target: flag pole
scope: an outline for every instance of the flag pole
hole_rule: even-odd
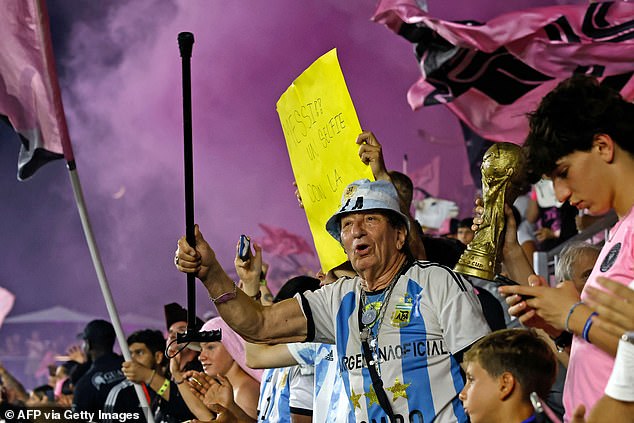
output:
[[[60,132],[60,138],[78,211],[90,253],[111,322],[113,326],[123,356],[126,361],[132,361],[127,342],[110,289],[94,235],[85,203],[74,156],[64,112],[61,94],[55,66],[51,42],[43,42],[46,67],[52,76],[45,81],[51,85],[47,88],[52,94],[55,105],[56,118]],[[50,40],[50,35],[44,32],[50,32],[48,15],[46,7],[45,0],[37,0],[40,23],[39,28],[42,32],[40,36],[42,40]],[[134,383],[133,385],[142,409],[148,423],[155,423],[152,412],[140,384]]]

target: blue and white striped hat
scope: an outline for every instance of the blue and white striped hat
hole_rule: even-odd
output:
[[[373,210],[387,210],[392,211],[402,218],[408,230],[410,230],[410,225],[409,218],[404,214],[400,210],[398,193],[393,185],[388,181],[381,180],[373,182],[367,179],[362,179],[353,182],[346,187],[343,192],[341,202],[341,208],[326,222],[326,229],[329,234],[334,237],[337,241],[341,242],[341,236],[340,220],[341,216],[349,213]]]

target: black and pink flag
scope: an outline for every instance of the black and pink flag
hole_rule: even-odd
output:
[[[0,37],[2,44],[0,51],[0,117],[7,121],[20,136],[22,143],[18,164],[18,179],[25,179],[32,175],[39,167],[50,160],[63,158],[63,146],[70,144],[53,57],[49,25],[44,0],[0,0]],[[72,161],[72,148],[67,151],[67,161]]]
[[[415,0],[381,0],[372,20],[385,25],[414,44],[422,75],[409,89],[408,101],[413,109],[429,105],[444,104],[463,122],[481,136],[489,140],[522,143],[529,129],[525,114],[535,109],[542,97],[556,86],[559,82],[575,73],[591,74],[618,90],[628,100],[634,99],[634,3],[620,2],[608,2],[535,8],[501,15],[484,24],[473,22],[450,22],[434,18],[419,8]]]

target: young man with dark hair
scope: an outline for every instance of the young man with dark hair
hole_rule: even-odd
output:
[[[613,366],[618,339],[593,323],[593,318],[597,313],[585,304],[588,288],[598,287],[598,277],[607,277],[625,285],[634,279],[634,214],[632,210],[634,201],[634,105],[622,98],[619,93],[589,76],[577,75],[566,80],[544,98],[536,111],[530,115],[530,132],[524,147],[527,154],[529,169],[535,178],[545,176],[552,179],[557,200],[563,202],[567,200],[578,209],[586,209],[591,215],[601,215],[614,208],[620,219],[611,230],[580,297],[572,282],[568,281],[555,288],[548,287],[544,280],[533,275],[528,278],[530,286],[500,287],[502,294],[521,294],[532,298],[523,301],[518,295],[508,296],[509,312],[517,317],[526,325],[543,328],[553,337],[559,337],[565,330],[574,334],[563,397],[567,420],[571,419],[574,408],[581,403],[590,409],[602,395]]]
[[[470,350],[465,353],[463,364],[466,368],[466,384],[459,396],[472,423],[526,423],[535,421],[534,410],[529,396],[534,391],[540,398],[545,398],[556,376],[557,364],[553,351],[534,331],[522,329],[506,329],[489,334],[474,344]]]
[[[132,361],[127,361],[122,364],[122,370],[126,379],[111,389],[104,405],[104,412],[111,413],[118,413],[124,410],[136,410],[140,415],[144,415],[139,408],[139,402],[134,391],[133,383],[141,384],[153,414],[155,422],[159,423],[163,422],[167,423],[184,421],[193,418],[180,396],[176,388],[171,389],[171,382],[165,375],[164,356],[166,341],[161,332],[157,330],[146,329],[134,332],[127,339],[130,354]],[[142,417],[139,421],[145,421]]]

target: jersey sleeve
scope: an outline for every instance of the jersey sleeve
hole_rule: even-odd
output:
[[[314,291],[308,291],[295,295],[301,305],[308,324],[308,335],[306,341],[333,344],[336,338],[335,318],[337,314],[337,309],[341,301],[341,297],[342,289],[350,285],[345,281],[338,281],[332,284],[324,286]]]
[[[456,354],[490,332],[479,301],[470,283],[461,276],[448,268],[439,265],[429,272],[429,286],[430,304],[438,318],[443,331],[443,336],[451,353]]]
[[[293,343],[291,344],[286,344],[289,352],[297,362],[299,365],[306,366],[315,366],[319,343]]]

